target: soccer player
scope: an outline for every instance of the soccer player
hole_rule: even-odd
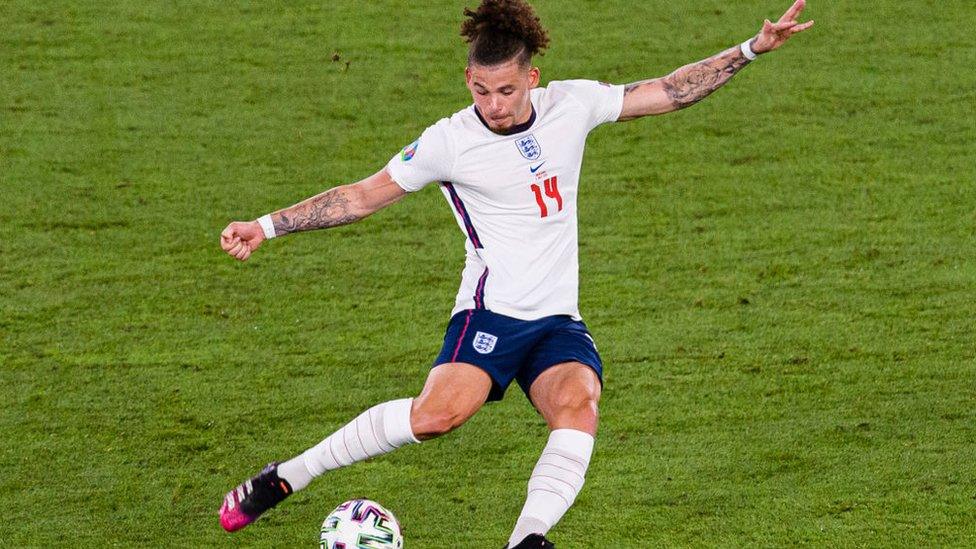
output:
[[[440,187],[466,239],[466,260],[461,282],[443,344],[419,396],[377,404],[297,457],[271,465],[227,494],[220,510],[220,524],[229,531],[240,529],[323,473],[451,432],[470,418],[488,401],[499,400],[514,379],[549,425],[550,437],[528,481],[528,494],[506,547],[554,547],[544,536],[572,505],[583,484],[593,448],[602,386],[602,360],[578,309],[577,194],[586,135],[601,124],[667,113],[691,106],[715,91],[758,56],[778,48],[792,35],[808,29],[814,22],[798,22],[805,1],[797,0],[775,24],[767,19],[756,36],[702,61],[681,67],[668,75],[623,86],[585,80],[553,81],[539,88],[540,73],[531,60],[550,40],[530,5],[523,0],[483,0],[476,10],[465,9],[461,33],[470,47],[465,77],[474,104],[433,124],[375,174],[353,184],[335,187],[300,203],[249,222],[233,222],[221,233],[220,244],[228,254],[244,262],[266,239],[356,222],[433,182]]]

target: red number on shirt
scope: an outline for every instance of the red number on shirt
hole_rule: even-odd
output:
[[[563,207],[563,201],[557,186],[557,177],[553,175],[553,177],[546,179],[544,183],[545,187],[545,192],[547,196],[556,200],[558,207],[557,211],[561,211]]]
[[[546,196],[556,201],[557,211],[561,211],[563,207],[563,201],[558,189],[558,181],[556,176],[544,180],[544,191]],[[531,189],[535,195],[536,201],[540,208],[541,217],[544,218],[548,216],[548,208],[543,197],[543,190],[538,184],[532,184]]]
[[[541,217],[545,218],[548,214],[548,210],[544,201],[540,187],[536,184],[532,184],[530,189],[534,192],[537,203],[540,208]]]

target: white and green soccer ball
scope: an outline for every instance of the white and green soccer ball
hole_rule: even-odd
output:
[[[363,499],[355,499],[340,504],[323,522],[320,535],[320,549],[403,549],[403,539],[398,522],[393,513],[374,501]]]

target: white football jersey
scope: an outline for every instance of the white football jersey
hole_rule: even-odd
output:
[[[618,120],[623,104],[623,87],[583,80],[553,81],[545,88],[531,89],[532,117],[507,136],[491,132],[473,105],[427,128],[420,138],[391,159],[386,168],[394,180],[407,192],[417,191],[433,181],[439,184],[466,238],[466,262],[453,314],[466,309],[485,309],[526,321],[553,315],[569,315],[578,320],[578,268],[577,197],[585,141],[590,131],[601,124]]]

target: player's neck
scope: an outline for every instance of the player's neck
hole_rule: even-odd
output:
[[[534,108],[530,100],[526,109],[524,109],[520,116],[516,117],[515,123],[511,128],[516,128],[522,126],[524,126],[534,119]]]
[[[475,106],[475,112],[479,120],[488,130],[496,134],[503,135],[509,135],[525,131],[531,127],[535,121],[536,115],[534,107],[530,101],[530,103],[524,114],[516,118],[516,123],[509,127],[503,130],[496,130],[491,127],[483,116],[479,109]]]

